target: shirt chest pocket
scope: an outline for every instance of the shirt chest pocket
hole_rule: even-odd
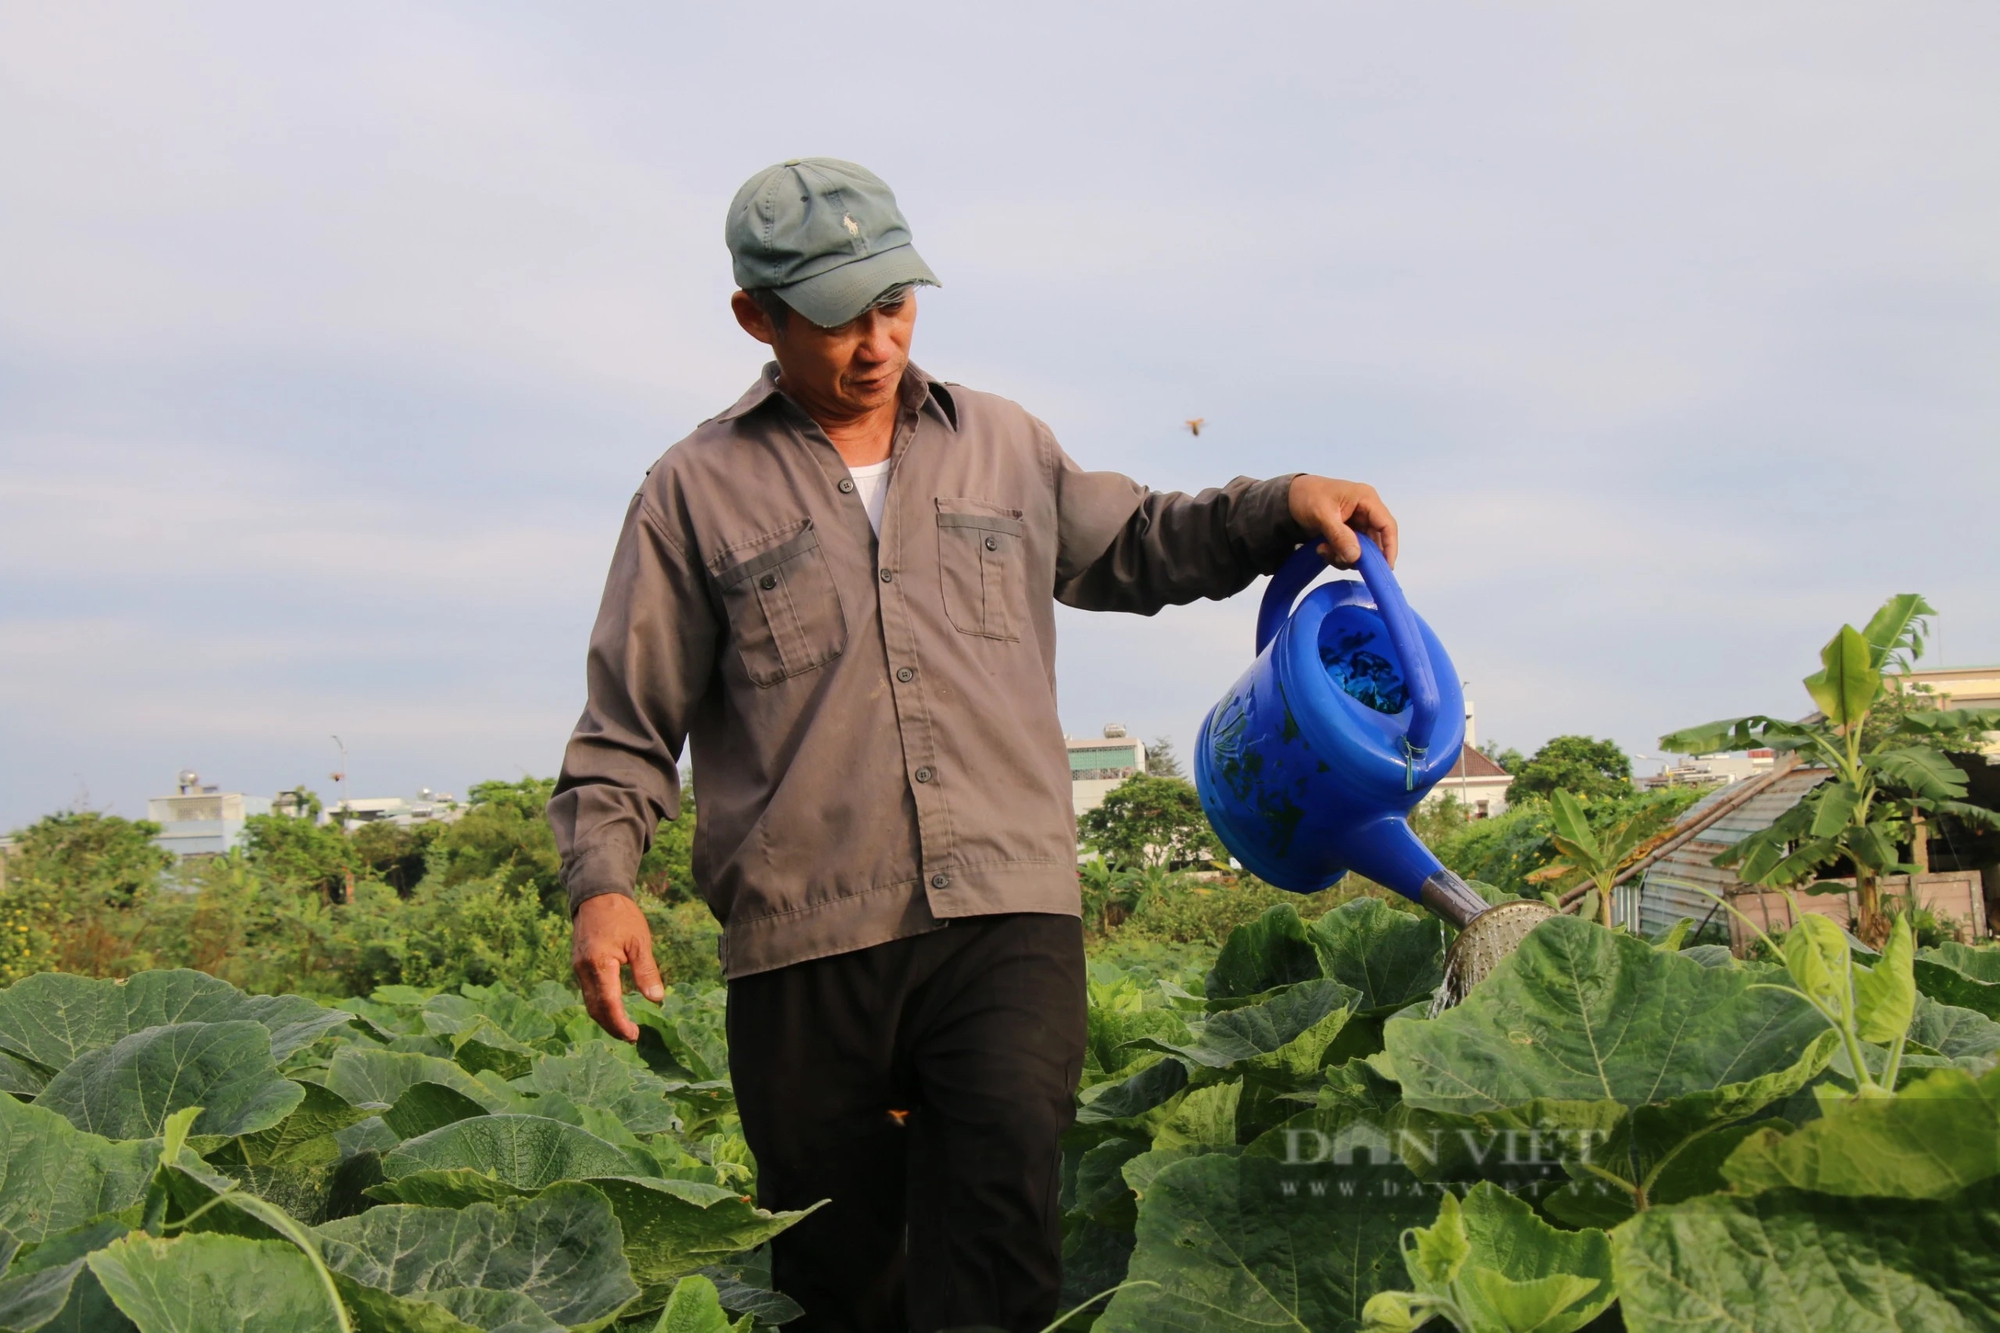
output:
[[[946,615],[952,625],[962,633],[1009,641],[1019,640],[1027,621],[1025,554],[1023,548],[1024,529],[1019,512],[970,498],[940,497],[936,500],[941,584]]]
[[[733,637],[748,677],[755,686],[767,687],[819,667],[843,654],[848,633],[839,594],[809,519],[802,527],[753,553],[732,552],[737,561],[718,570],[715,575]]]

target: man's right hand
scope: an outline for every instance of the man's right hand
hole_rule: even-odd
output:
[[[587,1013],[609,1034],[627,1042],[636,1042],[640,1031],[627,1015],[622,1001],[621,966],[630,966],[635,989],[655,1004],[664,1000],[664,988],[653,955],[650,928],[636,900],[621,893],[605,893],[585,900],[576,911],[573,922],[572,964]]]

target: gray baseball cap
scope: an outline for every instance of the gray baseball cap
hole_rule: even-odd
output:
[[[911,244],[911,232],[887,184],[863,167],[837,159],[818,157],[791,160],[759,171],[738,190],[730,206],[725,231],[736,283],[745,290],[772,289],[793,309],[816,325],[832,329],[857,317],[886,290],[907,284],[941,285]]]

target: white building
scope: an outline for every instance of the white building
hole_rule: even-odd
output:
[[[1737,752],[1722,752],[1693,756],[1683,756],[1668,770],[1639,779],[1639,785],[1649,790],[1673,786],[1690,787],[1721,787],[1772,771],[1776,758],[1775,750],[1766,748]]]
[[[215,785],[202,785],[198,773],[187,769],[179,775],[177,794],[152,798],[147,803],[147,819],[162,825],[162,833],[156,837],[155,843],[181,857],[222,855],[241,846],[248,816],[271,814],[273,798],[223,792]]]
[[[330,815],[350,831],[366,823],[385,822],[401,826],[432,822],[453,822],[462,816],[463,810],[452,793],[433,793],[429,788],[420,788],[413,800],[400,797],[344,799],[336,803]]]
[[[1077,816],[1097,807],[1108,793],[1129,777],[1145,773],[1147,760],[1144,743],[1127,736],[1125,727],[1116,723],[1104,725],[1102,738],[1066,738],[1072,781],[1073,808]]]
[[[1438,782],[1424,798],[1424,803],[1436,803],[1448,797],[1458,802],[1469,819],[1493,818],[1505,811],[1508,805],[1507,794],[1514,777],[1477,749],[1475,707],[1471,700],[1465,702],[1465,733],[1459,757],[1443,779]]]

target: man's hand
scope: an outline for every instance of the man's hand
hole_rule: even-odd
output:
[[[1301,474],[1293,479],[1287,496],[1291,515],[1301,525],[1322,535],[1320,553],[1340,568],[1352,568],[1358,561],[1361,553],[1354,530],[1365,532],[1374,539],[1393,568],[1398,554],[1396,521],[1374,488],[1368,484]]]
[[[606,893],[584,900],[574,916],[572,964],[587,1013],[608,1033],[624,1041],[636,1042],[640,1031],[628,1017],[622,1002],[621,966],[630,966],[635,988],[655,1004],[664,999],[664,989],[653,955],[650,929],[636,900],[621,893]]]

